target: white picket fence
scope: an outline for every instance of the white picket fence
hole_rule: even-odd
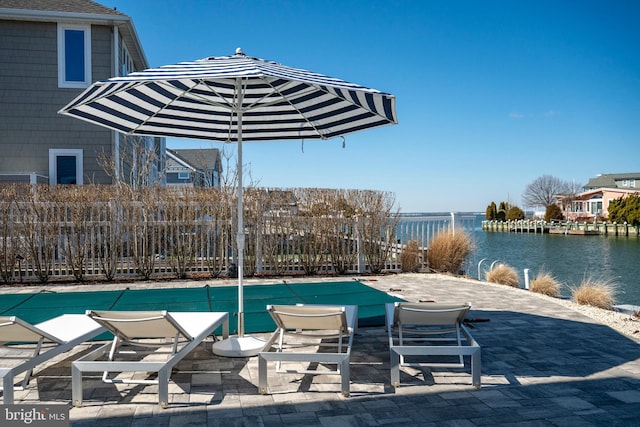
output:
[[[196,219],[166,220],[156,217],[143,222],[126,220],[120,210],[118,222],[105,215],[105,205],[92,211],[80,230],[71,221],[35,224],[42,235],[30,237],[20,232],[25,226],[17,221],[11,224],[13,230],[0,235],[0,259],[2,276],[0,282],[42,281],[43,271],[47,278],[71,279],[80,277],[84,279],[141,275],[147,276],[173,274],[185,277],[195,274],[205,274],[215,277],[227,275],[236,263],[235,224],[228,220],[217,220],[200,214]],[[246,228],[245,275],[329,274],[370,273],[372,269],[365,248],[372,241],[360,232],[363,219],[332,218],[331,232],[321,236],[313,233],[313,219],[298,217],[287,225],[267,219]],[[401,216],[396,232],[396,238],[389,239],[390,244],[376,242],[386,253],[383,270],[394,272],[400,271],[400,255],[407,240],[417,240],[422,248],[426,249],[430,240],[440,231],[456,227],[467,228],[473,226],[474,216],[450,215]]]

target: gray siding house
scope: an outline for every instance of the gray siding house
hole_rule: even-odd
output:
[[[587,191],[603,188],[613,188],[633,190],[640,189],[640,172],[636,172],[634,173],[602,174],[599,175],[594,178],[590,178],[588,183],[583,188]]]
[[[189,186],[212,187],[219,187],[222,169],[220,154],[218,149],[166,149],[167,156],[166,169],[166,186]]]
[[[139,169],[135,164],[151,160],[152,166],[144,173],[159,176],[158,171],[164,167],[164,138],[130,137],[78,120],[57,114],[58,110],[77,96],[93,82],[147,68],[148,64],[131,18],[117,11],[90,0],[0,0],[0,182],[22,182],[60,184],[109,184],[118,179],[131,180]]]

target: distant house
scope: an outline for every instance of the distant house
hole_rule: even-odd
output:
[[[602,174],[590,179],[588,183],[583,187],[586,191],[604,188],[613,188],[633,190],[637,189],[640,190],[640,173],[625,173],[621,174]]]
[[[166,148],[167,158],[165,176],[167,186],[185,186],[208,187],[219,187],[222,170],[222,166],[219,149],[182,149],[176,150]]]
[[[558,203],[562,208],[566,218],[570,220],[589,220],[596,217],[601,218],[607,218],[609,203],[613,200],[625,197],[630,194],[640,193],[640,173],[625,173],[621,174],[604,174],[590,179],[588,183],[582,188],[586,191],[572,196],[562,195],[558,196]]]
[[[89,0],[0,0],[0,108],[0,182],[22,182],[58,184],[84,184],[89,183],[108,184],[120,179],[129,180],[135,176],[136,162],[146,161],[145,179],[156,179],[164,165],[164,139],[151,137],[131,137],[79,120],[57,114],[58,110],[71,101],[93,82],[147,68],[148,64],[131,18],[115,10]]]
[[[281,216],[298,215],[299,211],[298,201],[294,193],[290,190],[274,189],[265,188],[259,190],[264,194],[266,199],[268,199],[271,206],[268,215],[273,216]]]

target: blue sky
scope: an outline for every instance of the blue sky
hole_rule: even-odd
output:
[[[243,145],[244,162],[255,184],[266,187],[309,187],[368,189],[393,192],[401,212],[483,211],[490,202],[509,201],[520,206],[522,194],[529,183],[544,174],[583,184],[600,173],[640,172],[640,25],[640,1],[482,1],[302,0],[298,1],[222,0],[98,0],[132,17],[151,67],[214,56],[230,55],[240,46],[246,54],[321,73],[395,94],[399,124],[348,135],[344,149],[341,139],[326,141],[248,143]],[[223,148],[220,143],[169,139],[169,148]],[[235,144],[225,148],[235,154]]]

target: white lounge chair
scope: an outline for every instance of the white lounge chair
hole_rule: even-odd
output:
[[[225,312],[178,312],[156,311],[87,311],[86,315],[101,324],[115,336],[112,342],[103,346],[72,363],[72,401],[77,408],[83,404],[82,372],[103,372],[103,382],[112,383],[158,384],[159,404],[165,409],[168,405],[168,384],[173,367],[208,336],[213,334],[216,329],[221,326],[223,337],[227,339],[229,331],[228,320],[229,315]],[[110,378],[109,372],[157,372],[157,380],[142,380]],[[159,348],[171,346],[167,356],[159,360],[158,356],[162,355]],[[115,360],[121,355],[125,355],[127,359],[135,358],[136,360]],[[155,350],[140,350],[145,347],[150,347]],[[146,359],[144,357],[151,354],[154,356]]]
[[[0,342],[3,346],[1,360],[3,365],[11,361],[15,366],[0,368],[0,378],[2,378],[3,402],[7,404],[13,404],[14,394],[14,389],[24,389],[28,384],[34,368],[38,365],[60,354],[70,350],[79,344],[95,337],[105,331],[103,327],[85,315],[79,314],[65,314],[34,325],[24,321],[14,316],[0,316]],[[14,386],[15,377],[21,373],[25,373],[21,386],[17,387]],[[24,351],[32,347],[33,353],[29,350],[30,356],[24,357]]]
[[[262,395],[267,393],[267,361],[276,361],[276,372],[280,373],[323,374],[341,375],[341,391],[344,396],[350,396],[350,357],[353,339],[357,326],[357,306],[297,305],[284,305],[276,306],[268,305],[267,310],[278,327],[259,354],[259,391]],[[317,369],[289,370],[282,367],[282,362],[315,362],[323,364],[336,364],[335,369]],[[335,348],[335,352],[313,352],[308,349],[313,346],[324,347],[329,346]],[[324,340],[336,340],[338,341],[329,343]],[[306,347],[308,351],[297,351]]]
[[[460,368],[464,367],[464,356],[471,356],[472,385],[479,389],[481,385],[481,348],[462,322],[472,305],[468,304],[415,303],[397,302],[386,304],[386,320],[389,340],[390,354],[391,383],[393,387],[400,387],[400,366]],[[451,358],[455,359],[451,361],[434,361],[432,356]]]

